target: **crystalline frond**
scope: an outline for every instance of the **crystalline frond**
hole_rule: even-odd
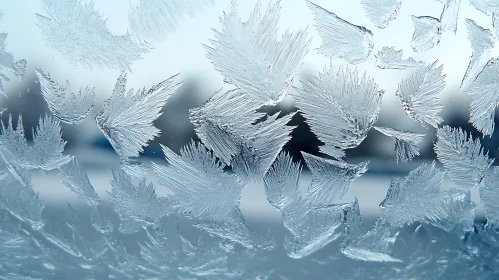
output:
[[[372,32],[364,27],[352,24],[345,20],[317,5],[307,0],[307,3],[315,18],[315,25],[322,40],[321,46],[318,52],[332,58],[341,58],[351,64],[358,64],[366,61],[371,53],[374,45]]]
[[[6,33],[0,33],[0,94],[6,95],[3,86],[3,82],[8,82],[10,79],[6,76],[8,73],[12,73],[16,75],[21,81],[24,76],[25,72],[27,63],[24,59],[16,62],[12,54],[7,52],[5,48],[5,42],[7,35]]]
[[[395,50],[395,47],[389,47],[385,46],[374,55],[375,60],[377,68],[386,69],[404,69],[412,67],[420,66],[423,62],[417,62],[411,57],[407,59],[402,59],[402,50]]]
[[[95,117],[98,126],[108,140],[116,151],[122,158],[133,157],[138,157],[140,152],[143,152],[143,146],[147,146],[149,141],[160,134],[160,130],[152,124],[161,114],[160,112],[168,99],[181,84],[174,82],[176,75],[154,86],[149,90],[145,92],[145,88],[134,93],[132,88],[127,94],[126,89],[126,72],[123,72],[118,79],[112,94],[110,98],[105,101],[103,110]]]
[[[169,266],[184,254],[182,250],[183,240],[179,233],[178,216],[174,213],[160,218],[156,225],[147,228],[148,241],[140,244],[141,257],[153,266]]]
[[[143,179],[146,175],[147,176],[149,169],[148,171],[148,166],[146,165],[142,162],[134,160],[126,159],[122,159],[120,163],[120,169],[133,178]]]
[[[411,44],[412,49],[416,52],[422,52],[428,50],[432,48],[440,42],[442,34],[442,31],[440,27],[441,24],[439,19],[427,16],[423,16],[415,17],[417,16],[412,16],[413,23],[415,28],[412,39]]]
[[[363,7],[366,12],[367,16],[378,28],[383,29],[387,27],[390,21],[394,20],[397,16],[401,5],[403,0],[364,0],[361,2]]]
[[[455,33],[457,32],[457,23],[461,0],[444,0],[444,8],[440,17],[441,26],[440,27],[442,32],[445,31],[451,31]]]
[[[161,42],[177,29],[181,23],[189,17],[194,16],[197,11],[201,10],[205,7],[213,4],[215,0],[172,0],[168,1],[160,0],[140,0],[138,6],[131,7],[128,17],[132,34],[139,40],[151,43]]]
[[[495,160],[488,157],[488,153],[484,153],[479,139],[473,139],[471,135],[459,128],[455,129],[448,126],[437,129],[437,141],[434,148],[438,159],[444,166],[450,178],[459,186],[465,188],[470,188],[478,186],[485,175],[488,168]]]
[[[127,233],[137,232],[141,228],[153,223],[162,217],[173,212],[169,200],[157,196],[152,183],[146,184],[145,178],[136,185],[132,182],[132,178],[122,171],[118,171],[113,171],[113,179],[111,182],[112,188],[112,192],[109,193],[111,201],[121,218],[120,231]]]
[[[484,179],[484,185],[480,189],[480,198],[484,205],[485,209],[485,215],[487,219],[487,223],[495,226],[499,225],[499,204],[496,202],[499,201],[499,167],[495,167],[489,171]]]
[[[478,76],[470,85],[466,90],[467,94],[472,96],[470,107],[470,121],[476,129],[480,131],[485,135],[491,136],[493,134],[495,125],[494,122],[495,110],[499,103],[499,64],[497,59],[493,59],[485,66],[483,70]]]
[[[80,66],[86,69],[91,69],[95,66],[101,68],[109,68],[118,69],[129,68],[130,63],[140,58],[142,54],[146,51],[143,47],[133,42],[128,34],[121,36],[113,36],[107,27],[105,19],[98,12],[94,10],[93,3],[83,3],[79,0],[43,0],[46,6],[45,9],[47,16],[37,14],[38,24],[47,43],[58,52],[63,55],[69,63]]]
[[[223,220],[233,209],[235,205],[238,205],[240,197],[244,184],[234,175],[229,174],[223,171],[224,165],[202,145],[193,142],[182,149],[180,156],[163,145],[162,148],[169,165],[165,166],[153,164],[153,168],[161,185],[171,190],[174,194],[172,199],[174,205],[181,213],[190,217],[211,220]]]
[[[499,4],[497,1],[493,0],[470,0],[470,4],[472,4],[475,8],[484,13],[488,15],[489,15],[494,11],[495,11],[499,10]]]
[[[439,102],[440,98],[439,96],[446,84],[445,79],[446,75],[442,73],[443,65],[436,67],[438,60],[432,64],[427,66],[423,66],[418,69],[409,77],[403,80],[399,85],[396,94],[400,100],[403,108],[407,115],[425,127],[425,123],[435,127],[442,122],[442,118],[438,115],[441,111],[443,107]]]
[[[353,181],[367,171],[367,166],[369,162],[363,162],[359,164],[351,164],[341,161],[326,159],[315,156],[302,152],[306,164],[312,174],[312,183],[307,192],[307,200],[312,206],[327,205],[338,203],[345,194]]]
[[[215,37],[210,46],[205,46],[207,50],[207,57],[211,60],[215,67],[226,79],[230,83],[245,91],[260,105],[274,105],[282,100],[292,86],[293,81],[301,66],[303,58],[308,52],[310,41],[306,30],[300,30],[294,33],[285,31],[281,38],[277,38],[279,17],[281,8],[280,1],[272,1],[264,15],[261,16],[259,1],[246,22],[242,22],[238,14],[237,7],[234,0],[230,14],[226,14],[220,19],[222,26],[221,31],[215,30]]]
[[[51,112],[60,120],[66,123],[73,124],[80,124],[92,111],[94,106],[95,94],[95,88],[88,88],[90,87],[80,88],[78,93],[71,91],[69,81],[66,81],[66,85],[61,85],[51,79],[49,74],[45,74],[39,69],[35,69],[38,75],[41,88],[41,92],[48,105]]]
[[[294,163],[290,155],[285,152],[281,152],[267,173],[264,178],[265,190],[268,200],[272,206],[279,210],[293,202],[299,198],[298,184],[301,172],[301,167],[300,163]]]
[[[390,137],[394,140],[395,144],[395,149],[396,161],[406,162],[419,155],[419,150],[418,146],[423,140],[426,134],[420,134],[392,128],[384,127],[378,127],[374,126],[375,129],[385,135]]]
[[[60,167],[59,168],[59,176],[62,182],[73,192],[82,200],[89,205],[93,207],[97,206],[101,202],[98,196],[89,180],[87,175],[83,168],[74,156],[71,161]]]
[[[294,97],[296,101],[296,105],[304,116],[311,129],[325,145],[320,147],[320,151],[339,159],[345,155],[343,150],[358,146],[366,137],[369,130],[378,118],[381,107],[382,98],[384,91],[378,90],[378,85],[369,77],[365,73],[360,79],[357,70],[352,71],[348,67],[340,69],[336,74],[331,67],[326,67],[318,76],[309,81],[302,83],[302,88],[297,88]]]

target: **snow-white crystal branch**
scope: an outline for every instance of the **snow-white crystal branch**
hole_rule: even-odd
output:
[[[442,34],[441,25],[439,19],[428,16],[412,16],[414,27],[414,31],[411,43],[412,49],[416,52],[421,52],[426,51],[432,48],[440,42]]]
[[[367,16],[378,28],[383,29],[387,27],[390,21],[394,20],[397,17],[403,0],[363,0],[361,3],[365,11]]]
[[[406,162],[419,155],[419,149],[418,145],[423,141],[425,134],[421,134],[385,127],[378,127],[374,126],[375,129],[385,135],[390,137],[394,140],[395,144],[395,153],[397,164],[400,160],[402,162]]]

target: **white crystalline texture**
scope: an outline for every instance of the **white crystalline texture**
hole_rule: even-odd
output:
[[[131,7],[128,17],[132,34],[139,40],[149,43],[157,43],[166,39],[171,33],[175,32],[181,23],[189,17],[194,16],[197,12],[205,7],[213,4],[215,0],[171,0],[167,1],[161,0],[138,0],[139,5]]]
[[[451,31],[454,33],[458,32],[457,31],[457,23],[461,0],[443,0],[444,4],[444,8],[441,15],[440,19],[441,25],[440,27],[442,32],[447,31]]]
[[[480,198],[484,205],[485,209],[485,215],[487,219],[487,223],[495,226],[499,225],[499,204],[496,202],[499,201],[499,167],[495,167],[488,172],[484,180],[484,185],[480,189]]]
[[[335,74],[332,67],[325,69],[310,81],[303,82],[301,90],[297,88],[294,97],[296,101],[296,105],[304,116],[311,129],[325,145],[320,147],[320,151],[339,159],[345,155],[343,150],[358,146],[366,137],[369,130],[378,118],[381,107],[382,98],[384,91],[378,90],[377,84],[365,74],[360,79],[356,70],[352,71],[348,67],[342,68]]]
[[[471,135],[459,128],[455,129],[448,126],[437,129],[437,141],[434,148],[438,159],[444,166],[450,178],[459,186],[465,188],[472,188],[478,186],[484,177],[488,168],[495,160],[488,157],[488,153],[484,153],[479,139],[473,139]]]
[[[301,66],[303,57],[307,54],[310,40],[305,29],[292,33],[286,30],[279,40],[277,36],[280,11],[280,1],[272,2],[262,17],[259,2],[249,17],[248,21],[242,22],[238,14],[237,7],[234,0],[231,12],[221,18],[222,27],[221,31],[215,30],[215,38],[210,45],[204,46],[207,50],[207,56],[212,62],[217,70],[225,77],[226,81],[245,91],[260,105],[274,105],[281,101],[290,89]]]
[[[466,88],[469,84],[473,82],[482,71],[485,66],[486,66],[490,59],[492,49],[494,45],[495,40],[491,31],[487,29],[480,27],[474,20],[467,19],[466,22],[468,30],[468,37],[471,43],[472,53],[468,67],[461,83],[461,88]]]
[[[10,81],[9,74],[14,74],[20,81],[24,78],[27,62],[23,59],[24,60],[15,61],[13,55],[7,52],[5,46],[5,42],[7,35],[6,33],[0,33],[0,94],[6,95],[3,87],[3,83]]]
[[[427,16],[423,16],[415,17],[417,16],[412,16],[414,27],[414,31],[412,39],[411,44],[412,49],[416,52],[421,52],[426,51],[432,48],[440,42],[442,34],[441,25],[439,19]]]
[[[59,168],[59,176],[62,182],[83,201],[92,207],[96,206],[101,202],[91,183],[90,182],[86,173],[75,157],[73,157],[71,161],[64,165]]]
[[[383,29],[387,27],[390,21],[394,20],[397,16],[401,6],[403,0],[364,0],[361,2],[363,7],[366,12],[367,16],[378,28]]]
[[[423,63],[421,62],[416,62],[411,56],[407,59],[402,59],[402,50],[395,50],[395,47],[387,47],[385,46],[374,55],[375,60],[377,68],[386,69],[404,69],[419,66]]]
[[[418,69],[409,77],[405,79],[400,83],[396,94],[400,100],[401,103],[404,110],[408,116],[418,122],[424,127],[426,123],[436,128],[443,120],[438,114],[442,111],[443,105],[439,104],[440,98],[439,96],[446,84],[445,81],[446,74],[442,75],[443,64],[437,68],[436,66],[439,61],[436,61],[432,64],[427,66],[423,66]]]
[[[395,144],[395,153],[397,164],[400,160],[402,162],[406,162],[419,155],[419,149],[418,145],[421,143],[425,136],[425,134],[420,134],[401,130],[385,127],[378,127],[374,126],[375,129],[385,135],[390,137],[394,140]]]
[[[499,2],[498,2],[495,0],[470,0],[470,4],[471,4],[477,9],[488,15],[489,15],[495,11],[499,10]]]
[[[120,169],[122,170],[126,173],[133,178],[138,178],[140,179],[145,177],[148,173],[148,167],[143,163],[138,161],[125,159],[122,159],[120,163]]]
[[[485,135],[492,136],[495,127],[494,120],[496,107],[499,105],[499,64],[497,59],[493,59],[485,66],[483,70],[478,76],[470,85],[466,90],[467,94],[472,96],[470,107],[470,123],[472,123],[474,127]]]
[[[161,114],[160,112],[168,99],[179,86],[180,84],[174,82],[175,76],[172,77],[154,86],[146,92],[144,88],[134,93],[133,88],[126,92],[126,74],[124,71],[118,79],[112,94],[110,98],[105,101],[103,110],[95,117],[98,126],[108,140],[119,155],[123,158],[134,157],[138,157],[140,152],[143,152],[143,146],[147,146],[149,141],[160,134],[160,130],[152,124]]]
[[[344,60],[351,64],[358,64],[366,61],[371,53],[374,46],[373,41],[373,36],[372,32],[364,27],[352,24],[345,20],[317,5],[309,1],[306,1],[315,18],[315,26],[322,40],[322,43],[319,49],[320,53],[332,58],[339,58]]]
[[[95,88],[89,88],[88,86],[79,90],[78,93],[71,91],[69,81],[66,81],[66,85],[61,85],[51,79],[49,74],[45,74],[39,69],[35,69],[38,75],[41,88],[41,92],[48,105],[51,112],[60,120],[66,123],[73,124],[75,125],[80,123],[92,112],[94,105],[93,105],[95,98]]]
[[[294,163],[289,155],[285,152],[281,152],[275,161],[268,173],[265,175],[264,180],[265,190],[268,200],[272,206],[279,210],[293,202],[293,201],[299,197],[298,184],[301,172],[301,167],[299,163]]]
[[[64,56],[69,63],[88,69],[93,69],[93,67],[119,69],[128,68],[132,62],[139,59],[142,54],[146,52],[145,48],[133,42],[128,34],[121,36],[115,36],[108,30],[105,20],[101,14],[94,10],[93,3],[83,3],[79,0],[43,0],[47,16],[37,14],[38,24],[47,43],[55,50]]]
[[[227,173],[223,171],[224,165],[200,144],[192,143],[182,149],[180,156],[176,154],[165,146],[162,146],[165,156],[169,163],[169,166],[162,166],[157,164],[153,164],[153,168],[161,185],[169,189],[173,192],[172,202],[179,212],[190,217],[211,220],[224,220],[239,202],[240,197],[244,184],[235,176]]]

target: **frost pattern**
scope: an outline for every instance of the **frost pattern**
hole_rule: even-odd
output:
[[[459,186],[465,188],[470,188],[478,186],[484,177],[488,168],[495,160],[488,157],[488,153],[484,153],[479,140],[473,138],[460,128],[455,129],[448,126],[437,129],[437,135],[438,139],[434,148],[438,159],[445,167],[450,178]]]
[[[441,15],[440,19],[441,25],[440,27],[442,32],[447,31],[451,31],[455,34],[457,31],[457,23],[461,0],[442,0],[444,3],[444,8]]]
[[[442,121],[442,117],[438,116],[443,107],[439,102],[440,100],[439,95],[445,87],[445,80],[446,74],[442,75],[443,64],[436,69],[437,61],[432,64],[427,66],[423,66],[418,69],[409,77],[405,79],[400,83],[396,94],[399,98],[403,108],[407,115],[424,126],[426,123],[436,128]]]
[[[390,21],[394,20],[397,16],[401,6],[403,0],[364,0],[361,2],[363,7],[366,12],[367,16],[378,28],[383,29],[387,27]]]
[[[407,59],[402,59],[402,50],[395,50],[395,47],[387,47],[385,46],[374,56],[377,67],[383,69],[404,69],[419,66],[423,63],[421,62],[416,62],[411,56]]]
[[[291,87],[296,76],[302,64],[302,60],[307,53],[310,42],[306,30],[302,30],[292,33],[286,30],[279,40],[277,36],[280,11],[280,1],[271,2],[263,17],[260,10],[260,1],[256,6],[246,22],[242,22],[238,15],[237,4],[233,0],[231,12],[220,19],[222,26],[222,31],[215,30],[215,39],[211,41],[211,46],[206,45],[207,56],[212,62],[217,70],[225,77],[226,81],[245,91],[260,105],[275,105],[283,99]]]
[[[484,180],[484,185],[480,189],[480,199],[484,204],[486,212],[487,223],[493,226],[499,225],[499,204],[497,204],[499,197],[499,187],[498,183],[499,175],[499,167],[495,167],[488,172]]]
[[[316,28],[322,40],[322,44],[318,52],[332,58],[341,58],[351,64],[358,64],[366,61],[371,53],[374,46],[373,41],[373,35],[371,31],[361,26],[354,25],[319,6],[307,0],[307,3],[314,16]]]
[[[499,10],[499,4],[497,1],[493,0],[470,0],[470,3],[477,9],[488,15],[489,15],[495,11]]]
[[[82,200],[86,203],[91,206],[98,206],[101,202],[90,181],[86,173],[75,157],[73,157],[71,161],[64,165],[59,168],[59,176],[62,182],[73,192]]]
[[[381,108],[381,102],[384,91],[379,90],[374,80],[365,74],[360,79],[357,70],[352,71],[349,67],[339,69],[336,74],[331,67],[325,67],[318,77],[306,82],[302,82],[302,89],[296,88],[295,98],[297,106],[306,119],[312,130],[325,145],[320,147],[320,151],[339,159],[345,155],[343,150],[358,146],[365,138],[368,132],[377,119]]]
[[[395,153],[397,164],[399,161],[406,162],[412,160],[414,157],[419,155],[419,150],[418,146],[423,140],[426,134],[421,134],[385,127],[378,127],[374,126],[375,129],[385,135],[390,137],[394,140],[395,144]]]
[[[52,79],[49,74],[44,74],[40,69],[36,69],[41,87],[41,93],[48,104],[51,112],[60,120],[66,123],[75,125],[80,123],[92,112],[94,105],[93,105],[95,98],[95,88],[89,88],[88,86],[84,88],[80,88],[79,92],[77,93],[70,91],[70,85],[69,81],[66,81],[66,85],[60,85]]]
[[[411,44],[412,49],[416,52],[421,52],[426,51],[432,48],[440,42],[442,34],[440,20],[432,17],[426,16],[412,16],[413,23],[415,28],[412,39]]]
[[[10,53],[6,52],[5,45],[5,41],[7,37],[7,33],[0,33],[0,94],[6,95],[4,90],[3,83],[11,80],[7,75],[12,72],[21,81],[24,77],[27,64],[26,60],[22,59],[22,60],[15,61],[13,55]]]
[[[106,21],[99,13],[94,10],[93,3],[83,3],[79,0],[43,0],[47,16],[37,14],[38,24],[47,43],[58,52],[63,55],[68,62],[74,65],[80,66],[86,69],[93,69],[93,67],[119,69],[128,68],[133,61],[137,60],[146,52],[145,48],[133,42],[128,34],[121,36],[115,36],[111,34],[106,25]]]

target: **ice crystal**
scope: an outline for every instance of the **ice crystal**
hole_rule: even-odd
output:
[[[61,121],[71,124],[79,124],[92,112],[94,105],[93,105],[95,98],[95,88],[88,88],[90,87],[80,88],[78,94],[70,90],[70,85],[69,81],[66,81],[66,85],[59,85],[56,81],[52,80],[49,74],[44,74],[40,69],[36,69],[40,83],[42,95],[48,104],[51,112]]]
[[[11,80],[7,75],[11,73],[15,74],[20,81],[24,78],[27,62],[23,59],[15,62],[13,55],[7,52],[5,46],[5,41],[7,37],[7,33],[0,33],[0,94],[6,95],[4,90],[3,83]]]
[[[315,25],[322,40],[321,46],[318,52],[332,58],[340,58],[352,64],[358,64],[366,61],[371,53],[374,46],[373,41],[373,36],[372,32],[364,27],[355,25],[339,17],[335,14],[307,0],[308,5],[314,16],[315,20]]]
[[[381,108],[381,102],[384,91],[379,90],[374,80],[365,74],[360,79],[357,70],[352,71],[349,67],[339,69],[336,74],[331,67],[325,69],[316,77],[309,81],[302,83],[302,89],[296,88],[295,98],[297,106],[306,119],[312,130],[325,145],[320,147],[321,152],[340,158],[344,156],[344,150],[358,146],[366,137],[368,132],[377,119]]]
[[[444,1],[444,8],[441,15],[440,19],[441,25],[440,27],[442,32],[445,31],[451,31],[454,33],[458,32],[457,31],[457,23],[461,0],[442,0],[443,3]]]
[[[414,24],[414,31],[411,43],[412,49],[416,52],[421,52],[426,51],[432,48],[440,42],[442,33],[440,20],[429,16],[411,16]]]
[[[419,150],[418,146],[422,141],[425,135],[386,127],[378,127],[374,126],[374,128],[383,134],[390,137],[394,140],[395,144],[395,153],[397,164],[400,160],[402,162],[406,162],[419,155]]]
[[[142,162],[134,160],[126,159],[122,159],[120,163],[120,168],[126,173],[130,176],[134,178],[144,178],[148,173],[148,167]]]
[[[470,0],[470,3],[477,9],[488,15],[489,15],[495,11],[499,10],[499,4],[497,1],[493,0]]]
[[[476,187],[482,180],[485,175],[487,170],[494,160],[489,158],[487,153],[484,152],[479,139],[473,139],[471,135],[459,128],[455,129],[448,126],[437,129],[437,135],[438,139],[435,145],[435,151],[440,162],[444,165],[450,178],[459,186],[465,188],[469,188]]]
[[[385,47],[378,51],[378,52],[374,57],[376,62],[376,66],[382,69],[404,69],[419,66],[423,63],[415,61],[411,56],[407,59],[402,59],[402,50],[395,50],[395,47]]]
[[[403,108],[408,116],[418,122],[425,127],[425,123],[435,127],[442,122],[442,118],[438,115],[443,107],[439,102],[440,100],[439,95],[445,87],[445,79],[446,75],[442,73],[443,65],[437,68],[436,66],[439,61],[435,61],[433,64],[426,66],[422,66],[415,71],[411,76],[405,79],[400,83],[396,94],[399,98]]]
[[[62,182],[73,192],[82,200],[86,203],[91,206],[97,206],[101,202],[98,196],[89,180],[87,175],[83,168],[74,156],[71,161],[60,167],[59,168],[59,176]]]
[[[293,163],[292,158],[285,152],[281,152],[264,178],[265,190],[267,198],[271,205],[277,209],[281,209],[293,202],[293,200],[300,196],[297,188],[301,172],[301,166],[297,163]]]
[[[390,21],[394,20],[397,16],[401,6],[403,0],[378,0],[372,1],[368,0],[364,0],[360,3],[362,3],[363,7],[366,12],[367,16],[378,28],[383,29],[387,27]]]
[[[495,167],[488,172],[484,180],[484,185],[480,189],[480,196],[481,200],[484,204],[486,212],[487,223],[495,226],[499,225],[499,206],[497,202],[499,198],[499,184],[497,183],[499,178],[499,167]]]

